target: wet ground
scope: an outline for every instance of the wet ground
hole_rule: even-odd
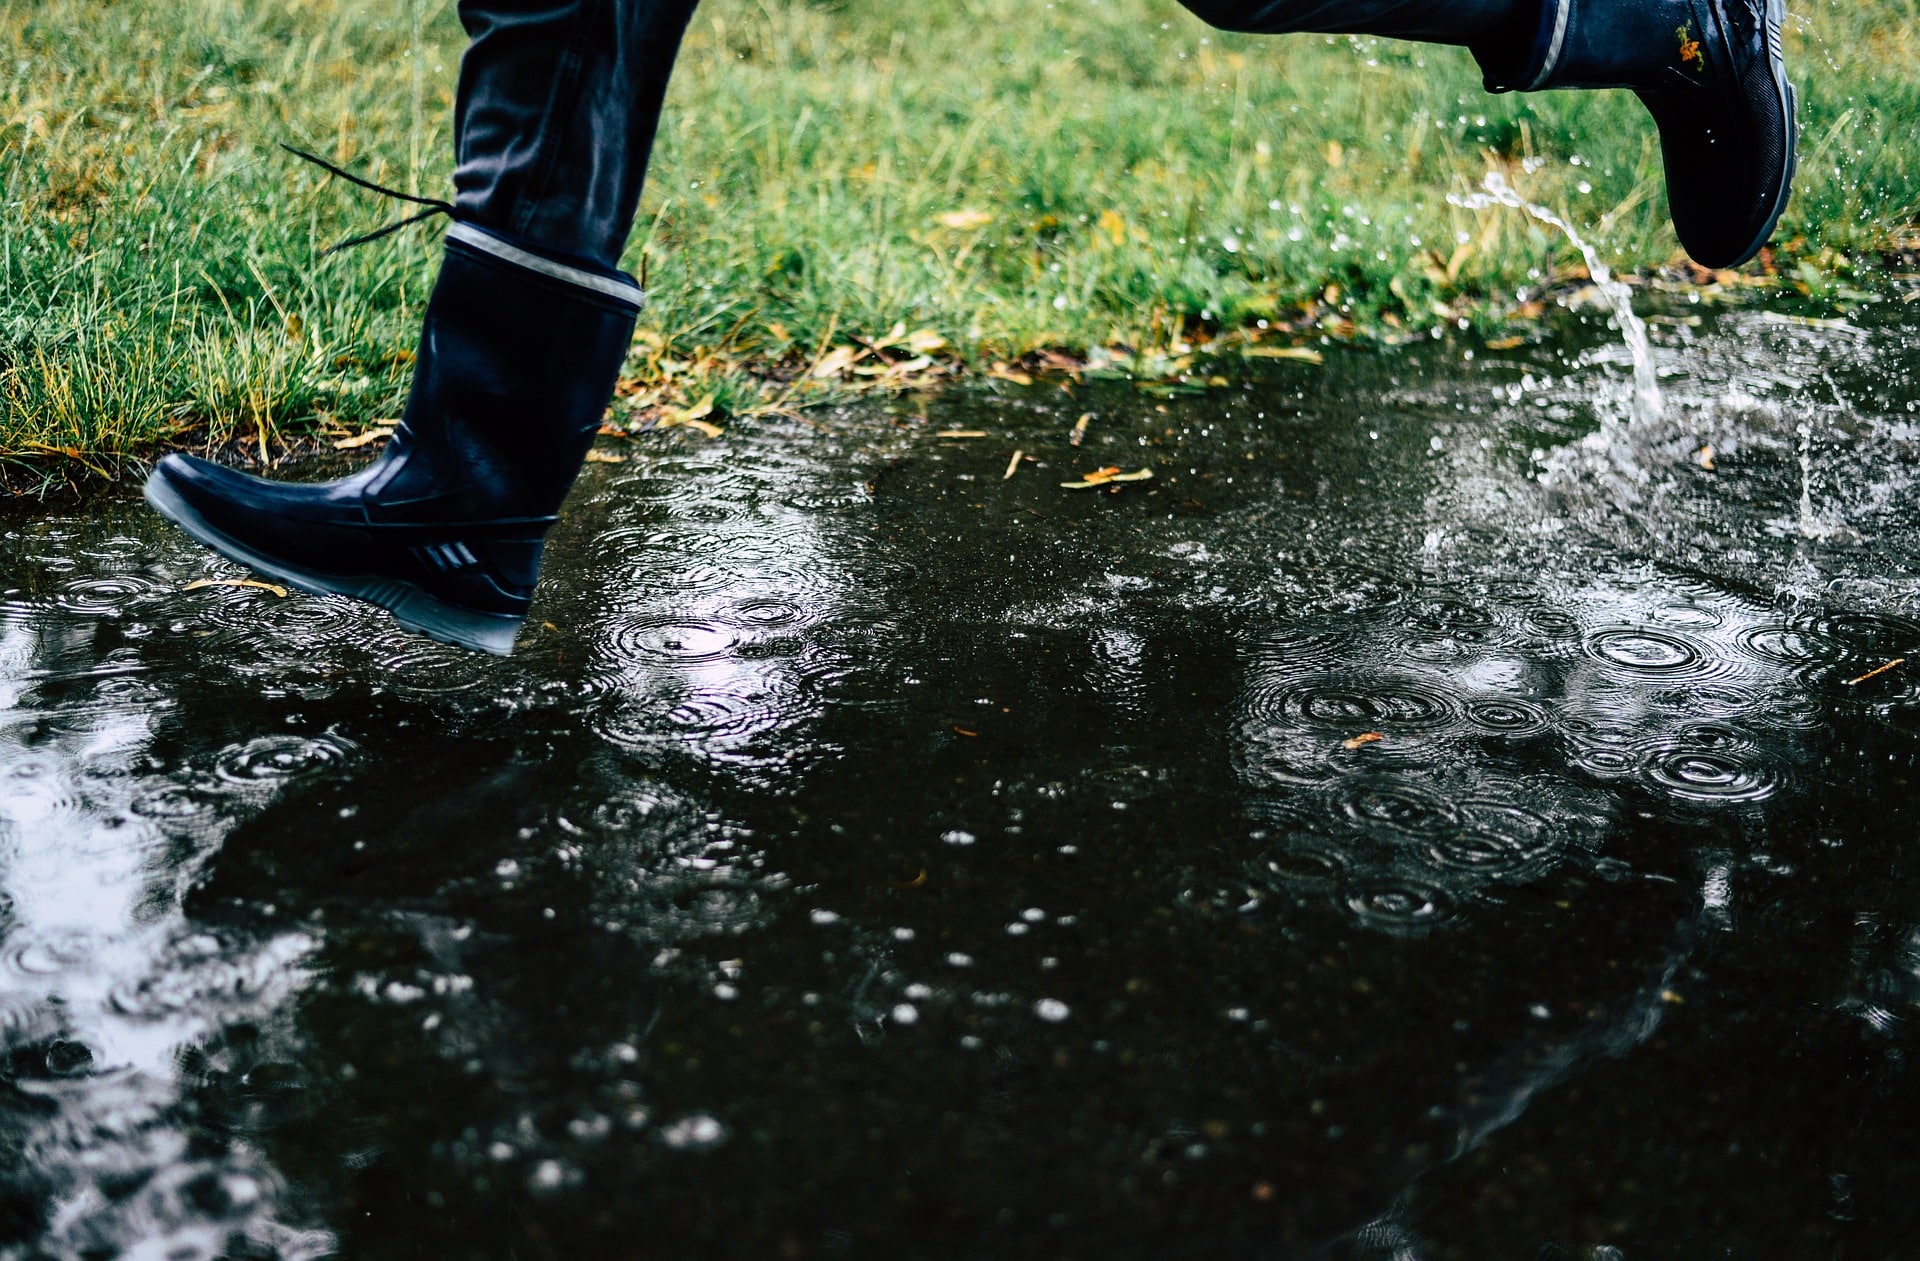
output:
[[[1670,419],[1614,455],[1581,444],[1626,395],[1620,358],[1594,314],[1504,352],[1456,341],[1271,364],[1245,386],[1153,393],[1121,379],[936,397],[705,439],[660,434],[589,470],[554,541],[533,631],[504,663],[414,640],[353,603],[191,582],[238,577],[126,500],[0,517],[0,1258],[1155,1257],[1528,1258],[1895,1257],[1920,1225],[1916,1023],[1920,1018],[1920,684],[1912,353],[1920,328],[1891,303],[1846,326],[1672,306],[1655,326]],[[1060,488],[1102,465],[1156,474],[1116,490]]]

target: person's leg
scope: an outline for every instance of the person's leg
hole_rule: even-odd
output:
[[[303,590],[356,596],[390,609],[404,625],[464,646],[505,653],[527,613],[545,535],[593,440],[627,350],[642,295],[635,281],[615,269],[634,216],[668,75],[694,0],[463,0],[459,12],[473,40],[462,69],[456,116],[455,222],[424,320],[410,398],[394,437],[374,464],[341,481],[313,485],[270,482],[190,457],[167,456],[146,485],[148,501],[198,541],[239,562]]]
[[[616,267],[638,204],[669,75],[696,0],[462,0],[458,10],[471,42],[462,64],[455,114],[456,207],[461,220],[609,267]]]
[[[1671,213],[1682,244],[1697,261],[1714,268],[1743,264],[1763,247],[1785,206],[1795,168],[1795,94],[1785,75],[1780,42],[1785,0],[1182,0],[1198,17],[1222,29],[1260,33],[1303,32],[1364,34],[1466,46],[1480,62],[1488,91],[1617,87],[1635,90],[1654,117],[1663,145]]]

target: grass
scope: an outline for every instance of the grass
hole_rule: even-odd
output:
[[[1486,97],[1460,50],[1321,36],[1241,37],[1211,31],[1168,0],[962,0],[907,10],[875,0],[708,0],[683,51],[629,263],[646,256],[652,296],[617,407],[622,417],[711,422],[864,386],[912,387],[1054,351],[1056,363],[1335,336],[1392,339],[1462,319],[1488,327],[1535,310],[1543,288],[1578,271],[1568,245],[1509,212],[1468,212],[1447,203],[1496,167],[1532,198],[1568,209],[1623,271],[1644,273],[1677,265],[1650,124],[1622,92]],[[111,477],[165,446],[239,449],[268,460],[289,446],[351,434],[396,413],[436,248],[420,228],[322,261],[325,245],[383,222],[395,210],[279,152],[283,140],[414,192],[447,192],[447,122],[461,37],[449,5],[402,0],[13,0],[0,30],[0,461],[16,484]],[[1802,179],[1770,260],[1778,282],[1828,296],[1865,284],[1920,211],[1920,0],[1818,1],[1793,20],[1789,49],[1802,90]]]

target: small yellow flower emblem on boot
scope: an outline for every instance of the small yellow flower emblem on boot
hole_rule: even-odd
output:
[[[1704,55],[1700,41],[1691,38],[1690,27],[1685,24],[1676,29],[1681,64],[1697,71],[1704,71]]]

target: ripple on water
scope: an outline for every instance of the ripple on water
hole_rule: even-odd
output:
[[[1347,852],[1328,837],[1305,835],[1288,838],[1266,855],[1260,864],[1265,877],[1287,888],[1322,888],[1342,883],[1348,874],[1349,864]]]
[[[126,612],[130,606],[151,598],[164,590],[161,583],[132,574],[77,579],[68,583],[54,600],[55,606],[66,613],[85,616],[117,616]]]
[[[85,965],[94,958],[99,944],[94,934],[82,929],[72,928],[41,933],[15,932],[0,950],[0,972],[20,977],[53,977]]]
[[[319,737],[308,737],[291,734],[264,736],[225,748],[215,757],[215,773],[226,783],[244,786],[275,785],[318,774],[345,762],[357,749],[351,742],[330,733]]]
[[[1346,818],[1368,829],[1409,836],[1431,836],[1444,833],[1460,826],[1460,816],[1455,806],[1437,792],[1413,783],[1374,782],[1352,785],[1339,802],[1339,809]]]
[[[1444,686],[1417,676],[1340,670],[1311,676],[1250,677],[1244,706],[1251,721],[1273,725],[1307,725],[1349,736],[1370,730],[1429,731],[1449,726],[1459,720],[1459,698]]]
[[[1469,724],[1485,734],[1506,739],[1522,739],[1542,734],[1552,725],[1552,717],[1545,708],[1530,701],[1512,697],[1490,696],[1469,699],[1464,706],[1464,714]]]
[[[375,654],[375,664],[383,683],[399,692],[422,695],[448,694],[471,690],[479,686],[486,677],[487,663],[475,654],[458,650],[436,642],[411,637]]]
[[[733,656],[741,640],[737,632],[718,620],[665,616],[631,615],[612,618],[601,630],[597,651],[616,665],[639,664],[651,666],[694,665],[720,662]]]
[[[1454,903],[1446,891],[1438,885],[1399,875],[1376,875],[1360,878],[1347,886],[1340,894],[1340,903],[1353,920],[1367,928],[1396,936],[1417,937],[1428,935],[1447,923],[1454,916]]]
[[[1599,662],[1643,677],[1659,679],[1688,678],[1710,675],[1714,663],[1712,655],[1704,643],[1683,632],[1648,626],[1614,626],[1596,629],[1586,634],[1585,645],[1588,655]]]
[[[1741,805],[1762,802],[1776,795],[1793,777],[1790,762],[1733,727],[1716,724],[1693,724],[1670,738],[1654,742],[1645,759],[1645,780],[1672,800],[1699,806]]]
[[[1435,866],[1485,879],[1521,884],[1545,874],[1568,856],[1573,847],[1571,837],[1542,814],[1508,802],[1489,800],[1470,800],[1459,804],[1460,827],[1443,832],[1424,844],[1422,852]]]

